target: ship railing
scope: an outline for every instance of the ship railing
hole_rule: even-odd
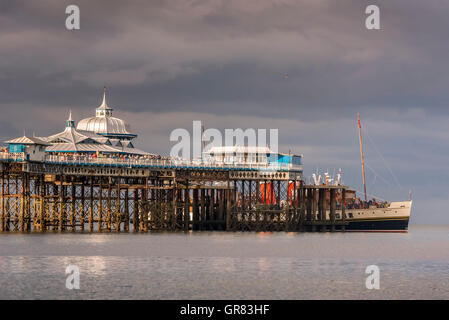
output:
[[[271,171],[286,170],[302,170],[302,166],[283,163],[224,163],[210,162],[198,160],[174,159],[153,159],[131,158],[119,158],[87,157],[83,156],[47,155],[45,161],[49,163],[56,163],[82,165],[105,165],[131,167],[157,167],[180,168],[213,169],[238,169],[242,170],[246,169],[251,170]]]

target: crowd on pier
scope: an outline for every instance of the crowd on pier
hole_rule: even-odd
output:
[[[103,159],[122,160],[126,161],[127,160],[167,160],[170,158],[164,156],[151,154],[143,155],[124,154],[116,153],[64,153],[60,152],[58,153],[52,153],[48,155],[53,156],[57,156],[61,161],[68,160],[66,161],[88,160]]]
[[[370,200],[366,201],[359,199],[361,198],[357,198],[349,201],[345,206],[349,209],[367,209],[374,206],[374,207],[379,208],[385,208],[389,206],[388,202],[386,201],[378,201],[374,198]]]

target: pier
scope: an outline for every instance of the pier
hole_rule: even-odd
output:
[[[332,231],[345,229],[345,192],[348,187],[341,185],[305,185],[302,175],[302,168],[287,166],[247,165],[219,165],[168,160],[90,159],[47,156],[45,161],[27,161],[19,154],[3,153],[0,157],[0,232],[128,232],[210,230],[235,231]],[[341,215],[335,213],[340,209]]]
[[[203,152],[199,160],[182,159],[151,154],[134,147],[133,140],[136,136],[124,120],[113,117],[113,109],[107,103],[105,87],[102,102],[95,110],[95,115],[81,120],[76,124],[70,111],[63,131],[47,137],[23,136],[4,142],[9,146],[0,152],[0,232],[45,232],[49,231],[124,232],[211,230],[234,231],[327,231],[344,230],[347,224],[345,216],[345,194],[347,187],[337,184],[306,185],[303,179],[302,154],[272,152],[268,147],[242,146],[215,147]]]

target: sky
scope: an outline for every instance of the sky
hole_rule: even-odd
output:
[[[114,116],[124,119],[138,135],[135,146],[152,153],[168,154],[173,143],[169,141],[170,133],[177,128],[192,130],[192,120],[199,120],[208,128],[279,129],[279,151],[303,154],[305,175],[342,170],[344,183],[357,190],[362,190],[359,146],[356,117],[361,114],[364,141],[368,193],[386,200],[407,200],[411,189],[413,202],[411,223],[449,224],[449,107],[449,2],[442,0],[369,0],[225,0],[104,1],[0,0],[0,141],[27,134],[45,136],[62,131],[70,109],[76,121],[93,115],[102,98],[103,86],[108,87],[108,104],[114,108]],[[380,30],[367,30],[365,8],[372,3],[380,7]],[[65,9],[71,3],[80,7],[80,30],[67,30]]]

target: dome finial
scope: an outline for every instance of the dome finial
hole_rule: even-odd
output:
[[[111,117],[112,115],[112,111],[113,109],[108,106],[106,100],[106,86],[104,86],[104,91],[102,104],[96,109],[96,117]]]
[[[70,109],[69,113],[69,117],[67,121],[66,122],[66,127],[70,128],[74,128],[75,127],[75,123],[72,118],[72,112]]]
[[[99,108],[105,109],[109,109],[108,108],[106,100],[106,86],[104,86],[104,90],[103,99],[102,103]]]

